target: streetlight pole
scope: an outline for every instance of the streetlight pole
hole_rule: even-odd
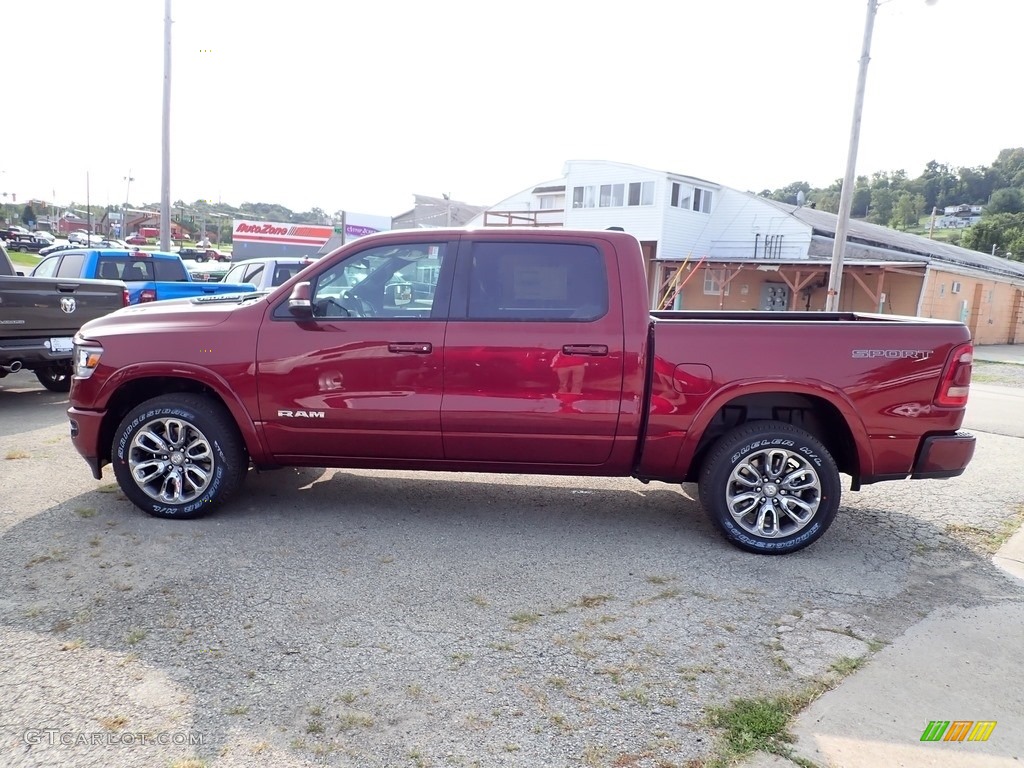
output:
[[[160,234],[160,249],[165,252],[170,250],[171,221],[170,194],[170,152],[169,148],[170,134],[171,60],[171,0],[165,0],[164,39],[164,71],[162,125],[162,168]]]
[[[131,175],[131,170],[129,170],[129,175],[123,178],[126,182],[126,195],[121,224],[120,239],[124,240],[128,237],[127,226],[127,217],[129,205],[130,193],[130,184],[135,179]]]
[[[825,309],[830,312],[838,311],[843,272],[843,261],[854,192],[855,172],[868,64],[870,60],[870,52],[874,21],[878,6],[878,0],[868,0],[867,12],[852,122],[845,177],[842,186]]]
[[[842,186],[825,309],[831,312],[838,311],[843,272],[843,261],[847,238],[854,191],[855,173],[867,72],[869,62],[874,21],[880,0],[868,0],[865,26],[852,122],[845,177]],[[930,6],[935,4],[938,0],[925,0],[925,4]]]

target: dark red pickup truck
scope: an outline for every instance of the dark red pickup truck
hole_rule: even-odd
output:
[[[128,499],[153,516],[195,518],[224,502],[249,470],[287,465],[637,477],[640,481],[699,482],[702,504],[730,541],[752,552],[785,554],[814,542],[831,524],[840,503],[840,471],[852,477],[852,488],[885,480],[953,477],[962,473],[973,455],[974,437],[959,431],[968,395],[972,355],[969,332],[961,323],[864,314],[652,311],[639,241],[627,233],[529,229],[394,231],[361,239],[316,262],[271,293],[175,300],[131,307],[86,325],[76,338],[76,367],[69,412],[73,441],[98,478],[108,462]]]

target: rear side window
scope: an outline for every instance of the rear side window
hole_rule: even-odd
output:
[[[85,257],[85,253],[69,253],[64,255],[60,265],[56,272],[56,276],[66,278],[76,278],[80,277]]]
[[[185,282],[189,280],[184,266],[178,259],[154,259],[152,263],[155,270],[155,280],[159,282]]]
[[[590,245],[573,244],[521,242],[517,243],[478,243],[473,246],[468,293],[468,318],[472,320],[571,321],[590,321],[602,317],[608,310],[608,285],[604,258],[598,249]]]

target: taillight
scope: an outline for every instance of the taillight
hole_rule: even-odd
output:
[[[130,295],[129,290],[125,287],[122,294],[123,304],[126,307],[130,305]]]
[[[973,358],[973,344],[968,343],[956,346],[947,360],[937,392],[933,400],[935,405],[946,407],[962,407],[966,405],[969,392]]]
[[[157,300],[156,292],[155,289],[143,289],[140,294],[139,303],[153,302]]]

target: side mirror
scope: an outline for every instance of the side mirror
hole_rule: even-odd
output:
[[[301,282],[294,286],[289,297],[288,305],[289,311],[293,316],[307,318],[312,317],[313,313],[311,299],[311,284],[308,282]]]

